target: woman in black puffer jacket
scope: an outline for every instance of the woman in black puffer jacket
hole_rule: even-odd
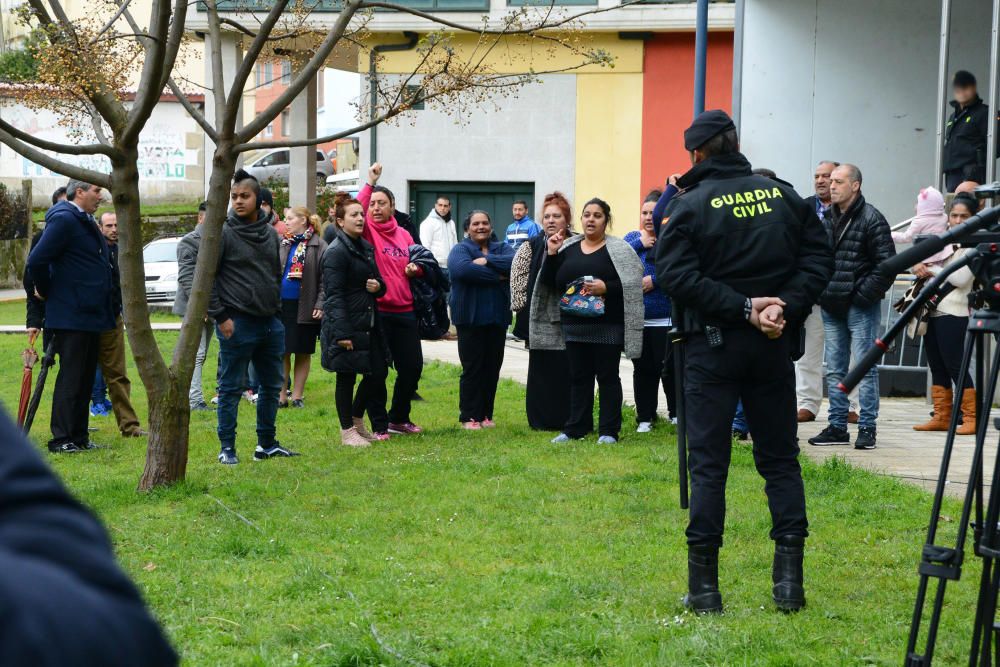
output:
[[[351,446],[368,446],[372,441],[388,439],[388,416],[385,410],[388,367],[384,342],[379,328],[376,299],[385,293],[386,287],[375,262],[373,246],[362,238],[365,221],[364,207],[357,201],[345,197],[337,200],[336,211],[337,236],[323,255],[322,270],[325,294],[321,339],[323,351],[322,364],[325,369],[336,373],[335,402],[341,426],[342,443]],[[367,410],[374,434],[365,429],[363,417]],[[364,375],[355,393],[354,389],[358,374]]]

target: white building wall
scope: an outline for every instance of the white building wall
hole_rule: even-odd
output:
[[[386,167],[381,183],[394,191],[401,209],[409,198],[409,181],[499,182],[534,182],[536,202],[549,191],[560,190],[572,196],[575,181],[576,75],[553,75],[544,78],[544,82],[522,88],[515,98],[499,99],[492,103],[455,109],[451,115],[431,108],[410,113],[394,124],[379,126],[377,136],[377,158]],[[361,138],[360,166],[364,175],[370,162],[370,135],[366,131]],[[609,168],[595,164],[594,169]]]
[[[159,102],[140,136],[139,149],[140,193],[144,202],[189,201],[203,197],[203,168],[202,131],[178,102]],[[53,111],[32,109],[11,98],[0,98],[0,117],[22,131],[46,140],[62,143],[89,143],[93,141],[93,132],[88,128],[72,128],[60,122],[60,118]],[[0,144],[0,182],[19,189],[21,180],[30,179],[33,185],[33,198],[37,206],[47,204],[52,191],[66,183],[67,179],[22,157],[6,145]],[[111,170],[106,156],[77,156],[52,154],[63,161],[107,173]]]
[[[743,147],[755,166],[770,167],[804,194],[812,193],[812,168],[821,158],[855,163],[863,170],[865,196],[894,223],[911,216],[918,188],[937,182],[934,166],[936,132],[940,0],[746,0],[743,36],[741,126]],[[976,70],[984,99],[988,80],[986,69],[989,43],[990,4],[981,0],[955,0],[951,72],[963,68]]]

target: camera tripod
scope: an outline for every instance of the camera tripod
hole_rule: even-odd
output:
[[[947,433],[925,541],[918,570],[919,581],[904,663],[905,667],[929,667],[932,662],[948,582],[960,580],[966,555],[968,532],[973,531],[973,554],[982,560],[982,570],[968,663],[970,667],[1000,665],[1000,626],[996,619],[1000,581],[1000,455],[993,467],[989,489],[984,491],[984,447],[987,439],[990,410],[1000,376],[1000,303],[1000,234],[993,230],[1000,216],[1000,206],[986,210],[942,235],[928,239],[882,264],[878,269],[884,276],[892,276],[954,242],[967,249],[964,256],[950,264],[928,282],[899,318],[847,375],[839,388],[846,392],[853,388],[886,351],[911,320],[920,314],[925,303],[934,303],[950,275],[966,266],[975,274],[977,287],[970,295],[970,304],[982,305],[971,314],[965,340],[959,378],[965,378],[975,357],[978,419],[971,467],[954,543],[937,545],[941,509],[952,459],[959,416],[956,401]],[[922,652],[918,646],[925,618],[927,622]],[[994,351],[987,365],[987,350],[990,337],[994,343]],[[933,598],[927,611],[928,597],[933,586]],[[980,195],[993,196],[992,190],[985,189]]]

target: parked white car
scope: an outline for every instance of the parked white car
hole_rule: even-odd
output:
[[[275,181],[282,184],[288,184],[289,180],[290,158],[289,148],[270,150],[249,156],[246,160],[245,170],[265,185],[268,181]],[[323,183],[333,172],[333,164],[322,151],[316,150],[316,157],[315,168],[318,183]]]
[[[347,192],[355,196],[360,189],[360,170],[354,170],[331,175],[326,178],[326,185],[335,187],[336,191],[341,192]]]
[[[176,252],[181,236],[172,236],[155,239],[144,247],[143,254],[147,302],[172,302],[175,298],[178,287],[178,265],[176,257]]]

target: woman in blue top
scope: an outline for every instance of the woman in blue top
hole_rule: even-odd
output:
[[[671,315],[672,311],[670,298],[655,284],[655,245],[657,241],[654,225],[654,209],[663,194],[655,189],[645,199],[641,209],[640,228],[625,235],[624,240],[636,251],[644,267],[643,294],[645,311],[644,318],[642,356],[633,360],[633,382],[638,426],[637,433],[650,433],[657,414],[659,387],[661,381],[667,400],[669,417],[673,420],[675,402],[672,361],[670,351],[669,331],[672,325]]]
[[[283,389],[288,386],[289,377],[292,372],[292,355],[295,354],[291,406],[298,408],[304,407],[303,398],[305,386],[320,330],[320,323],[323,312],[324,294],[320,261],[328,245],[317,231],[320,219],[303,207],[295,207],[290,210],[285,222],[286,231],[280,246],[280,258],[282,269],[281,299],[282,303],[282,319],[285,329],[284,368],[284,380]],[[283,390],[279,400],[279,407],[287,407],[289,402]]]
[[[452,322],[456,325],[458,336],[458,351],[462,366],[459,397],[460,421],[465,429],[476,430],[493,427],[494,404],[504,353],[506,331],[511,322],[509,277],[514,250],[504,242],[491,240],[493,232],[491,220],[486,211],[471,211],[466,220],[467,236],[451,249],[447,263],[451,281],[450,304]]]

